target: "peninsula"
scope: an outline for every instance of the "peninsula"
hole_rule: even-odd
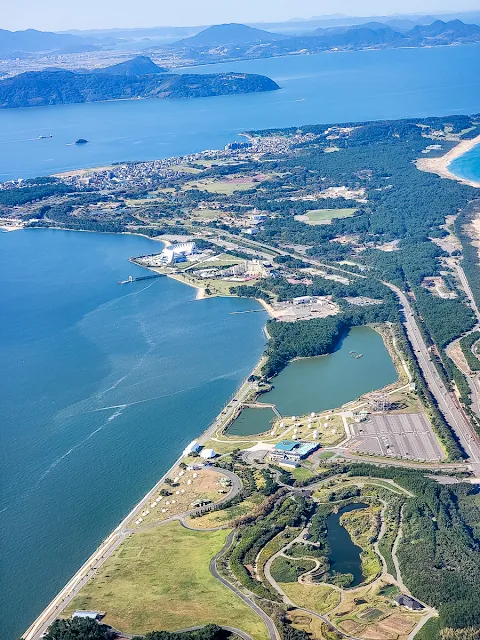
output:
[[[225,149],[152,162],[125,164],[1,186],[0,211],[27,226],[141,233],[168,241],[162,252],[130,258],[133,262],[201,289],[205,296],[232,295],[261,299],[273,317],[267,323],[268,341],[263,358],[214,421],[110,535],[24,635],[25,640],[38,640],[55,618],[71,619],[88,613],[128,635],[187,629],[213,623],[248,640],[379,637],[388,640],[406,640],[425,630],[430,638],[460,638],[480,627],[477,482],[480,475],[479,369],[480,291],[477,242],[470,228],[479,216],[476,188],[419,169],[418,158],[430,155],[443,160],[453,144],[469,147],[478,137],[480,124],[476,116],[323,125],[251,132]],[[286,411],[275,390],[299,360],[341,352],[355,330],[380,333],[397,375],[337,407]],[[372,354],[355,346],[343,353],[349,366],[360,368]],[[251,411],[272,412],[263,428],[252,429]],[[346,554],[353,559],[348,568],[341,560]]]
[[[60,69],[26,72],[0,81],[0,108],[13,108],[91,102],[110,100],[141,99],[191,98],[270,91],[280,89],[272,79],[259,75],[242,73],[192,74],[171,74],[156,65],[148,58],[142,56],[134,60],[89,72],[76,72]]]

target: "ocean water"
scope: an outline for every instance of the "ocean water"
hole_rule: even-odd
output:
[[[242,71],[267,75],[277,81],[282,90],[266,93],[185,100],[164,100],[124,101],[18,109],[0,110],[0,180],[47,174],[64,170],[103,165],[126,160],[144,160],[183,154],[222,147],[244,130],[306,124],[479,112],[480,101],[480,76],[474,73],[480,56],[480,44],[454,47],[327,53],[236,62],[185,69],[189,73],[209,73],[217,71]],[[80,147],[71,143],[82,136],[91,142]],[[37,136],[52,134],[54,138],[38,140]]]
[[[463,178],[479,182],[480,184],[480,143],[468,152],[452,161],[449,166],[450,171]]]
[[[231,311],[252,308],[252,301],[229,299],[194,301],[194,290],[164,278],[120,287],[116,281],[143,270],[126,262],[129,256],[153,252],[158,245],[139,237],[36,230],[0,234],[0,361],[0,460],[1,468],[0,521],[1,640],[15,640],[102,540],[175,459],[183,446],[208,425],[263,352],[263,313],[230,315]],[[271,75],[282,87],[279,92],[179,101],[126,101],[0,111],[0,179],[31,176],[125,160],[151,159],[221,147],[246,129],[328,122],[476,112],[480,103],[480,81],[472,71],[478,63],[480,45],[458,47],[324,54],[242,62],[187,70],[193,72],[236,70]],[[80,136],[92,141],[81,148],[71,144]],[[37,140],[38,135],[52,133],[53,139]]]
[[[206,428],[263,353],[263,313],[233,314],[229,312],[257,307],[255,301],[236,299],[194,300],[195,290],[165,277],[121,286],[117,282],[130,274],[143,276],[146,271],[127,262],[129,256],[151,253],[160,248],[159,243],[135,236],[44,230],[29,230],[0,234],[0,293],[2,304],[0,319],[0,460],[2,492],[0,498],[0,576],[2,597],[0,639],[13,640],[21,634],[96,547],[179,456],[183,447]]]

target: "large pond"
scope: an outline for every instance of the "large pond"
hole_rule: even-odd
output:
[[[229,427],[227,431],[229,435],[243,436],[254,435],[271,430],[272,421],[277,417],[271,408],[250,408],[248,407],[243,409],[240,414]]]
[[[396,381],[398,377],[395,367],[379,333],[368,327],[355,327],[340,341],[333,353],[325,356],[298,359],[289,364],[273,381],[274,386],[273,390],[261,396],[259,401],[271,404],[275,404],[281,414],[286,416],[299,415],[333,409],[357,398],[363,394],[383,387]]]
[[[340,521],[341,517],[344,513],[368,507],[367,504],[359,502],[346,505],[337,512],[329,515],[326,522],[327,530],[327,539],[329,547],[329,559],[331,570],[338,573],[347,574],[349,573],[353,575],[353,580],[349,586],[353,587],[359,585],[364,579],[362,571],[360,552],[361,554],[361,548],[354,544],[347,530],[341,525]]]

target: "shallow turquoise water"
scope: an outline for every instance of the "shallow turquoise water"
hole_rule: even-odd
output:
[[[243,130],[309,124],[478,112],[480,101],[480,77],[472,71],[478,67],[480,49],[478,45],[333,53],[244,61],[187,69],[186,72],[242,71],[270,75],[281,87],[280,91],[245,95],[185,100],[124,101],[31,108],[0,110],[0,180],[46,174],[64,170],[128,160],[145,160],[223,147]],[[81,136],[91,142],[81,146],[70,144]],[[54,136],[50,139],[35,140],[41,134]]]
[[[463,178],[480,182],[480,144],[479,144],[465,154],[456,159],[450,163],[449,168],[453,173]]]
[[[47,230],[29,230],[0,234],[0,293],[2,304],[0,319],[0,464],[2,470],[0,504],[0,577],[2,597],[0,639],[12,640],[20,635],[105,537],[178,457],[183,448],[206,428],[258,360],[264,347],[263,314],[229,314],[257,306],[253,300],[230,299],[194,300],[195,290],[166,278],[120,286],[117,282],[130,274],[146,274],[144,270],[127,262],[129,256],[155,252],[161,245],[142,237]]]

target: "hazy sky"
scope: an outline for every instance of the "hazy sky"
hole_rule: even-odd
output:
[[[1,28],[14,30],[32,28],[44,30],[81,29],[119,27],[143,27],[163,25],[199,25],[227,22],[279,21],[299,17],[305,18],[336,13],[343,13],[354,16],[377,15],[387,15],[397,13],[424,13],[480,9],[480,0],[248,0],[135,0],[40,0],[3,0],[0,24]]]

